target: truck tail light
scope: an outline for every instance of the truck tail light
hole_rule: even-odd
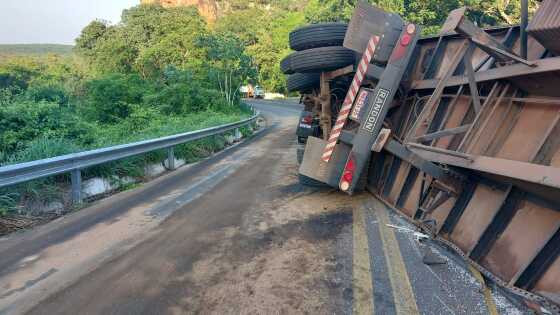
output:
[[[347,162],[345,167],[343,173],[340,183],[340,189],[343,191],[348,191],[350,188],[352,184],[356,168],[355,160],[354,159],[352,155],[350,155]]]
[[[412,42],[417,31],[415,24],[408,24],[403,32],[402,32],[400,40],[400,44],[395,47],[390,58],[390,62],[394,62],[404,57],[409,46]]]
[[[407,34],[404,34],[401,39],[401,45],[404,46],[408,46],[410,43],[412,38],[411,35]]]
[[[312,124],[313,119],[311,115],[307,116],[306,116],[302,118],[302,123],[310,125]]]

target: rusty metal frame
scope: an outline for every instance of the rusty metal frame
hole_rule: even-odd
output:
[[[472,260],[478,261],[487,254],[499,235],[504,231],[507,226],[512,220],[518,209],[518,205],[524,195],[521,191],[510,186],[504,195],[504,198],[500,207],[485,230],[482,234],[474,247],[468,254]]]
[[[509,65],[497,68],[493,68],[485,71],[480,71],[475,73],[475,81],[478,83],[497,80],[506,79],[531,75],[537,75],[552,72],[560,71],[560,57],[552,57],[534,61],[534,67],[529,67],[523,64],[517,64]],[[426,80],[419,80],[411,82],[411,90],[435,89],[440,81],[437,79],[428,79]],[[468,79],[466,76],[450,76],[446,82],[446,87],[463,85],[468,83]]]
[[[396,203],[397,207],[401,208],[404,204],[409,196],[416,181],[420,172],[418,168],[412,167],[411,167],[408,173],[402,188],[397,199]]]
[[[433,92],[428,100],[419,116],[414,123],[408,134],[407,139],[415,137],[420,128],[420,125],[429,125],[437,109],[448,80],[453,74],[468,49],[469,43],[468,41],[463,41],[455,53],[450,64],[442,77],[438,81]]]
[[[430,141],[433,140],[448,136],[454,135],[467,132],[470,128],[471,128],[472,124],[467,124],[469,125],[463,125],[458,127],[446,129],[421,136],[415,138],[413,141],[418,142]]]
[[[454,31],[467,37],[481,49],[499,61],[504,62],[513,60],[530,66],[534,66],[534,63],[528,61],[513,53],[510,48],[504,45],[477,26],[465,17],[466,7],[462,7],[451,12],[448,17],[442,28],[442,32],[447,32]]]
[[[451,234],[456,225],[471,199],[475,191],[477,184],[472,181],[468,181],[464,183],[463,189],[454,205],[442,226],[439,233],[446,234]]]
[[[515,286],[528,290],[532,290],[537,282],[548,268],[560,255],[560,227],[558,227],[552,234],[543,247],[537,250],[535,256],[531,260],[514,278],[512,282]]]
[[[560,169],[542,165],[499,158],[484,156],[471,155],[443,149],[424,146],[411,143],[407,145],[411,150],[427,160],[432,162],[445,164],[462,168],[505,177],[554,188],[560,188]]]
[[[480,112],[481,108],[481,104],[477,86],[475,79],[475,72],[472,65],[472,58],[473,54],[474,46],[471,45],[467,50],[464,56],[464,61],[463,59],[465,65],[469,88],[470,90],[471,96],[476,114]]]
[[[423,74],[423,79],[432,79],[435,74],[437,70],[438,62],[444,54],[447,47],[447,45],[448,41],[444,40],[444,36],[439,36],[439,38],[435,48],[433,52],[427,67],[424,73]]]

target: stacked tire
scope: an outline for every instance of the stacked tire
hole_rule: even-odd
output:
[[[305,26],[297,29],[291,32],[289,38],[291,48],[295,51],[282,60],[280,65],[282,72],[289,75],[287,79],[287,87],[290,92],[296,91],[302,93],[308,92],[320,86],[320,73],[324,71],[329,71],[339,69],[354,63],[356,59],[354,51],[342,47],[347,28],[347,24],[343,23],[321,23]]]
[[[297,29],[291,32],[289,38],[290,48],[295,51],[282,60],[280,65],[282,72],[288,75],[287,82],[287,89],[291,92],[299,92],[303,94],[311,92],[312,90],[320,87],[320,72],[335,70],[353,64],[356,60],[354,52],[343,47],[344,38],[347,30],[347,24],[341,23],[322,23],[305,26]],[[325,187],[327,185],[304,175],[298,174],[300,184],[307,186],[318,187]],[[297,147],[297,159],[298,165],[302,163],[304,152],[304,146]]]

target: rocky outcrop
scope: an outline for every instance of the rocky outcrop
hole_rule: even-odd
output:
[[[218,6],[215,0],[141,0],[141,4],[159,4],[165,7],[190,6],[195,6],[198,8],[200,15],[204,17],[208,22],[212,23],[217,19],[218,15]]]

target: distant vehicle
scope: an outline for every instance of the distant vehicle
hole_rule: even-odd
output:
[[[240,87],[239,91],[241,94],[243,98],[248,98],[263,99],[265,96],[265,92],[263,88],[257,85],[254,86],[250,84],[249,85],[245,85]]]
[[[239,91],[244,99],[249,97],[250,90],[251,90],[250,86],[246,85],[240,87]]]
[[[257,86],[254,87],[253,96],[253,98],[258,99],[263,99],[265,96],[265,92],[263,88],[257,85]]]

